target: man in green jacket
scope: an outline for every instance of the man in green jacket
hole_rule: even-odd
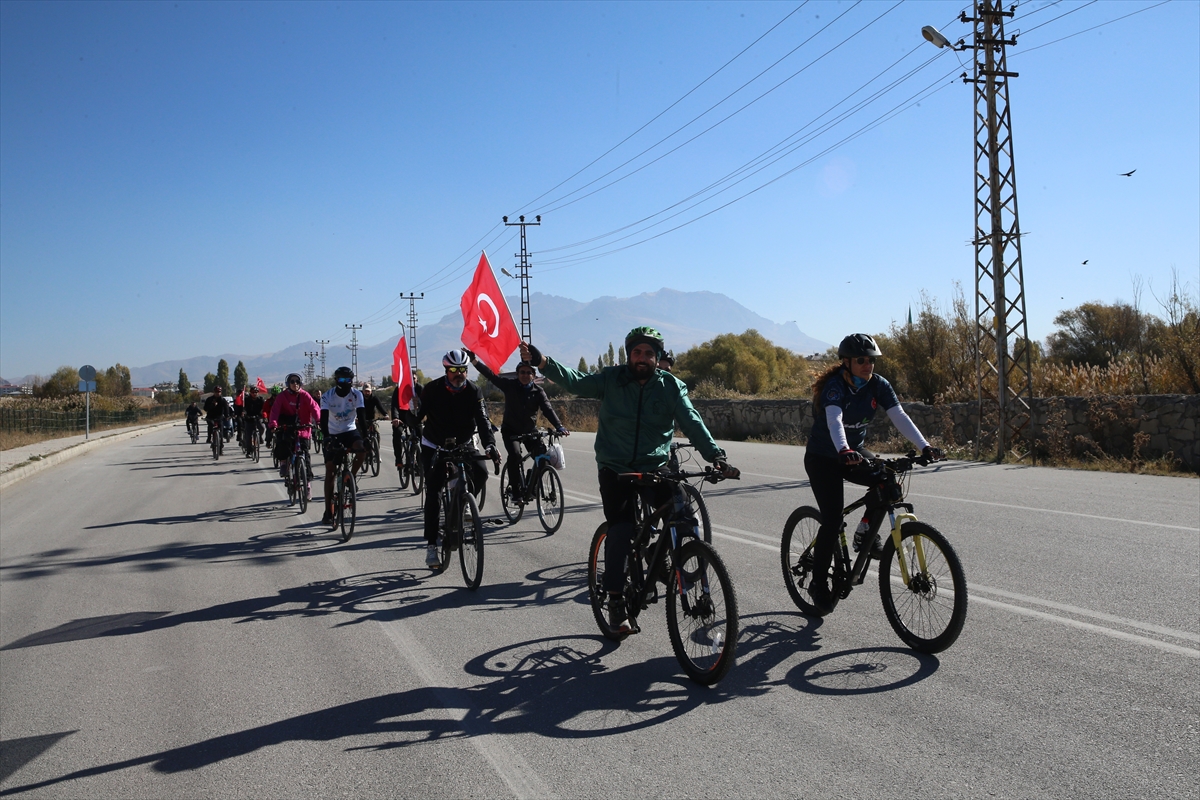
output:
[[[604,588],[611,597],[619,597],[633,533],[638,490],[632,482],[619,480],[619,473],[656,471],[668,463],[670,444],[677,424],[702,455],[728,477],[737,477],[738,471],[727,464],[724,451],[718,446],[688,398],[685,384],[670,373],[658,369],[658,360],[664,350],[662,334],[650,327],[636,327],[624,339],[628,363],[589,374],[580,373],[542,355],[536,347],[521,343],[521,358],[537,366],[547,378],[576,395],[601,399],[595,446],[599,485],[605,518],[609,525],[605,546]],[[620,602],[609,604],[610,624],[617,632],[631,629]],[[656,498],[656,506],[667,501],[670,489],[664,486],[664,497]]]

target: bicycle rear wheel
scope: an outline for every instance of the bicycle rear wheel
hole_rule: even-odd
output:
[[[668,587],[667,610],[668,631],[677,659],[690,678],[703,685],[713,685],[727,674],[735,660],[738,631],[737,603],[732,582],[719,556],[711,546],[698,540],[688,540],[677,551],[678,562],[672,573],[673,586]]]
[[[895,545],[890,535],[885,543],[879,566],[881,600],[889,623],[902,641],[914,650],[926,653],[938,653],[950,647],[957,639],[965,623],[968,600],[968,591],[964,572],[956,553],[943,535],[931,526],[917,521],[903,523],[901,530],[901,542],[909,575],[907,587],[902,581]]]
[[[795,605],[807,615],[824,616],[814,601],[811,591],[817,536],[820,526],[820,515],[817,509],[805,506],[795,509],[786,522],[781,543],[780,557],[785,586]]]
[[[535,488],[537,510],[541,523],[548,535],[552,535],[562,526],[564,502],[562,485],[556,470],[543,464],[538,473]]]
[[[466,587],[473,591],[480,585],[484,564],[484,547],[482,523],[473,497],[469,493],[463,492],[463,502],[460,507],[458,528],[461,533],[459,552],[460,564]]]
[[[587,570],[589,597],[595,620],[603,636],[610,640],[620,642],[630,635],[629,631],[616,631],[609,625],[608,612],[610,599],[604,588],[605,554],[605,543],[609,526],[606,521],[600,525],[593,536],[589,549]],[[625,603],[623,597],[615,602]]]
[[[354,533],[356,520],[356,488],[355,477],[350,469],[344,467],[340,477],[341,483],[339,490],[339,509],[338,522],[341,532],[342,542],[349,542]]]
[[[500,482],[500,494],[503,512],[510,524],[514,524],[521,519],[524,509],[524,504],[512,496],[512,489],[507,462],[502,468]]]

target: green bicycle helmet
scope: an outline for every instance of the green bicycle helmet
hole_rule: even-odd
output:
[[[270,395],[273,397],[281,393],[284,388],[279,384],[274,384],[270,389]]]
[[[657,356],[661,357],[664,350],[664,338],[662,334],[652,327],[646,326],[640,326],[632,329],[625,337],[625,349],[627,356],[638,344],[650,344],[655,350]]]

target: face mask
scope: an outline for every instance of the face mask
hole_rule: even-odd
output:
[[[860,389],[868,383],[868,379],[865,379],[857,376],[851,375],[851,380],[853,384],[856,389]]]

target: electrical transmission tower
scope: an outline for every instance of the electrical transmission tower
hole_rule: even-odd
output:
[[[423,299],[424,293],[418,295],[411,293],[406,298],[411,301],[406,324],[405,320],[398,320],[398,323],[407,328],[407,335],[406,340],[409,353],[409,360],[410,370],[417,370],[417,345],[416,341],[417,317],[415,306],[416,300]],[[405,299],[402,292],[400,298]]]
[[[309,359],[308,364],[305,369],[306,371],[305,381],[306,385],[313,383],[315,372],[314,358],[319,354],[315,352],[304,352],[305,357]]]
[[[320,345],[321,349],[320,355],[321,367],[321,377],[324,381],[326,377],[326,362],[325,345],[331,342],[329,340],[315,340],[316,344]]]
[[[521,339],[527,343],[531,343],[531,328],[529,286],[529,269],[530,265],[526,243],[526,226],[540,226],[540,215],[535,216],[536,222],[528,224],[522,214],[517,223],[508,223],[508,216],[502,217],[505,226],[520,226],[520,253],[514,254],[520,260],[516,266],[519,271],[519,276],[521,283]]]
[[[1027,438],[1031,431],[1032,381],[1030,345],[1028,335],[1008,84],[1018,73],[1006,71],[1006,46],[1016,45],[1016,37],[1005,39],[1004,21],[1014,13],[1002,9],[1001,0],[977,0],[974,18],[962,13],[961,21],[974,23],[974,76],[963,80],[975,85],[975,151],[976,227],[973,239],[976,256],[975,281],[977,391],[980,405],[978,435],[976,439],[977,459],[987,440],[994,439],[998,463],[1010,451],[1022,458],[1034,450]],[[996,422],[985,421],[985,403],[996,408]],[[1024,438],[1024,453],[1014,450]]]
[[[358,379],[357,356],[357,330],[361,329],[362,325],[347,324],[343,327],[352,331],[352,343],[346,346],[351,352],[352,359],[351,368],[356,380]]]

